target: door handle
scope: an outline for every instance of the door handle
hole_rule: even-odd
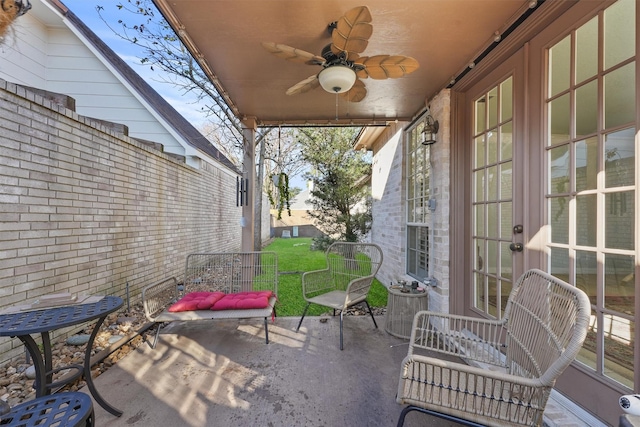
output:
[[[522,252],[524,248],[524,245],[521,243],[511,243],[509,247],[511,251],[516,252]]]

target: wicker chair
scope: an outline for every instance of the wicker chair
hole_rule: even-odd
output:
[[[577,288],[539,270],[530,270],[520,277],[510,294],[503,318],[498,321],[424,311],[418,312],[414,319],[408,353],[403,361],[397,396],[397,403],[410,405],[402,410],[397,426],[402,426],[407,413],[415,410],[468,425],[511,426],[517,425],[536,426],[542,424],[543,413],[551,391],[557,378],[576,357],[586,336],[590,312],[590,303],[586,294]],[[475,366],[426,356],[424,350],[450,356],[457,356],[474,362]]]
[[[362,303],[366,305],[377,329],[377,324],[366,298],[383,258],[382,249],[374,244],[341,242],[335,242],[326,250],[326,269],[303,273],[302,284],[303,295],[307,303],[296,330],[298,331],[310,305],[315,304],[332,308],[335,316],[335,310],[340,310],[340,349],[343,350],[343,311],[352,306]]]

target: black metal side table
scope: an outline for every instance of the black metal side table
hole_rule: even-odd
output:
[[[93,343],[102,323],[109,314],[119,309],[123,304],[123,299],[113,296],[105,296],[96,302],[57,307],[31,311],[22,311],[0,315],[0,336],[18,337],[26,347],[33,361],[36,373],[35,388],[37,397],[49,395],[52,389],[61,387],[64,383],[52,383],[53,374],[63,369],[76,369],[77,373],[69,378],[65,383],[73,381],[84,374],[85,380],[91,394],[98,404],[113,415],[121,416],[122,412],[105,401],[98,392],[92,380],[91,373],[91,352]],[[50,339],[50,332],[55,330],[97,320],[86,346],[83,366],[77,365],[70,365],[54,370],[52,364],[52,351]],[[41,334],[42,342],[42,353],[31,334]]]
[[[94,412],[92,400],[88,395],[80,392],[65,392],[36,398],[13,407],[9,413],[0,415],[0,426],[15,427],[30,427],[43,426],[66,427],[87,427],[94,426]]]

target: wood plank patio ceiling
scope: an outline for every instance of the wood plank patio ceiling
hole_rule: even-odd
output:
[[[255,119],[259,125],[380,124],[395,120],[410,120],[424,108],[426,100],[448,85],[475,57],[492,43],[496,33],[502,32],[526,10],[530,2],[521,0],[371,0],[365,1],[311,0],[153,0],[225,96],[237,117]],[[290,96],[284,93],[294,84],[320,71],[321,67],[290,62],[276,57],[265,50],[260,43],[270,41],[289,45],[318,55],[331,40],[326,26],[350,9],[362,5],[368,6],[372,16],[373,33],[363,55],[396,54],[414,57],[421,64],[418,70],[402,78],[382,80],[363,79],[369,93],[360,103],[349,103],[319,88],[306,93]]]

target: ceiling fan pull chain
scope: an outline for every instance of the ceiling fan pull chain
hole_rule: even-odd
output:
[[[336,123],[339,120],[338,115],[338,94],[337,91],[335,96],[336,102]]]
[[[350,116],[350,102],[348,102],[352,99],[348,96],[347,98],[346,109],[347,109],[346,114],[346,118],[349,118]],[[349,95],[348,93],[347,95]]]

